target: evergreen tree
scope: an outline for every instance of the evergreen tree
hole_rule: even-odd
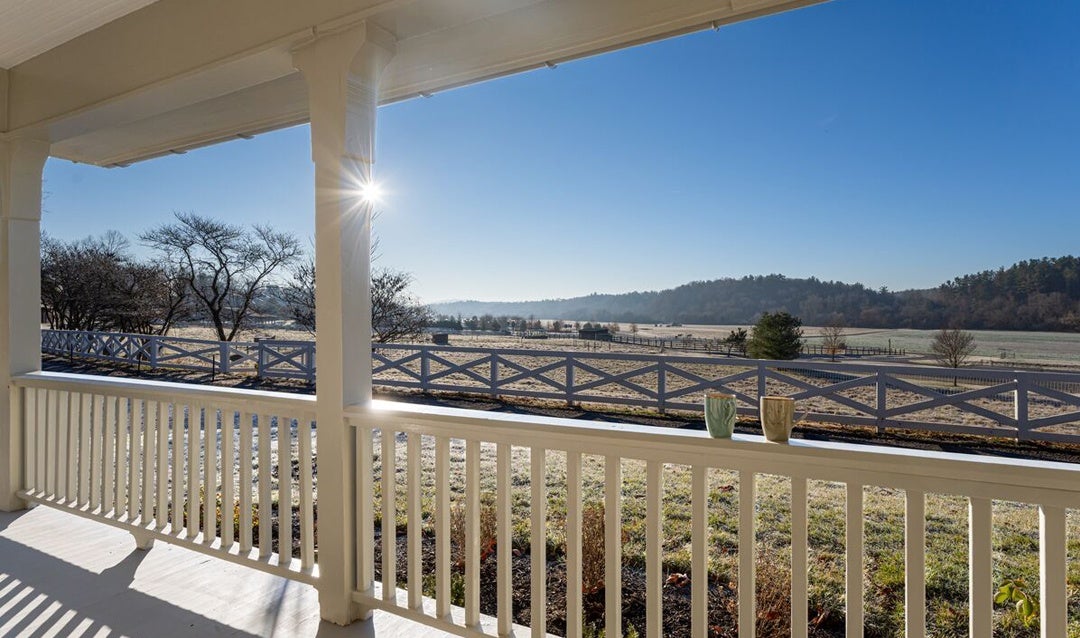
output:
[[[762,315],[753,329],[747,345],[747,352],[750,357],[756,359],[791,360],[799,356],[802,346],[802,320],[786,312],[781,311],[772,313],[767,312]]]

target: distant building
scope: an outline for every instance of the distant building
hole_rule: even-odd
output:
[[[586,327],[578,329],[578,337],[583,340],[606,341],[612,341],[612,335],[607,327]]]

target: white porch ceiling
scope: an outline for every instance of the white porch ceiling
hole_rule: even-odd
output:
[[[10,68],[116,19],[150,4],[156,0],[0,0],[0,68]]]
[[[361,21],[371,21],[397,38],[397,52],[385,72],[381,89],[383,104],[565,61],[813,4],[826,0],[295,0],[0,0],[0,9],[21,20],[21,26],[0,25],[0,50],[9,48],[5,33],[12,29],[26,30],[22,55],[41,51],[0,74],[0,125],[0,136],[28,135],[50,139],[54,156],[104,166],[115,166],[308,121],[306,86],[293,67],[290,50],[316,35]],[[55,9],[35,14],[30,5]],[[82,26],[63,25],[65,17]]]

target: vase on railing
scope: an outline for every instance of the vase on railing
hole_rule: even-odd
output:
[[[782,443],[788,441],[794,425],[794,399],[787,397],[775,397],[765,396],[760,398],[759,415],[765,437],[768,441]]]
[[[736,420],[737,408],[735,395],[731,394],[710,391],[705,393],[705,401],[704,412],[707,429],[712,438],[731,438]]]

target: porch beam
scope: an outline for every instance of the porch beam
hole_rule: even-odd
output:
[[[356,498],[356,450],[344,417],[346,407],[365,415],[370,408],[372,379],[370,283],[370,226],[373,213],[373,203],[361,196],[364,185],[373,183],[375,127],[381,75],[395,50],[392,36],[372,25],[362,24],[350,29],[317,39],[294,53],[294,64],[302,73],[308,86],[312,149],[316,180],[315,243],[318,284],[316,291],[316,406],[318,430],[320,607],[323,618],[344,625],[368,615],[370,611],[361,609],[352,601],[353,590],[366,590],[371,584],[359,582],[368,569],[357,570],[356,549],[358,534],[371,534],[373,530],[356,530],[356,506],[371,506],[369,500]]]
[[[40,141],[21,139],[0,143],[0,385],[3,389],[0,393],[0,511],[12,511],[24,508],[26,504],[16,494],[23,486],[22,417],[17,392],[12,383],[13,376],[39,370],[41,365],[40,340],[40,227],[43,166],[49,154],[49,144]]]

